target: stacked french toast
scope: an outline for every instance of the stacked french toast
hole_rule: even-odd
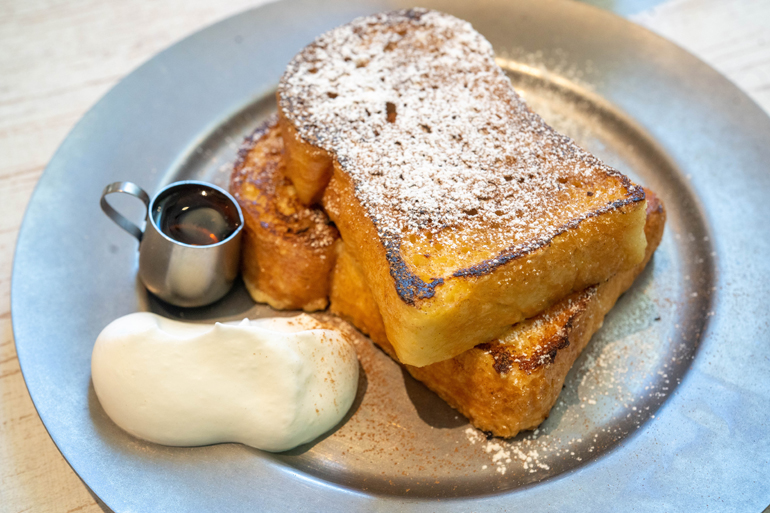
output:
[[[231,189],[246,217],[242,274],[253,299],[280,309],[320,310],[326,307],[352,324],[480,429],[506,438],[541,424],[554,404],[570,368],[616,301],[641,272],[660,241],[666,218],[658,198],[553,130],[521,100],[495,61],[491,45],[466,22],[440,12],[412,9],[363,17],[320,36],[290,62],[278,88],[278,115],[256,130],[246,141],[232,174]]]

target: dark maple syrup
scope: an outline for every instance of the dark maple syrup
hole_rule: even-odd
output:
[[[199,246],[216,244],[228,238],[240,225],[239,215],[231,200],[217,190],[198,184],[188,184],[173,189],[166,195],[157,199],[153,209],[153,217],[161,232],[180,243]]]

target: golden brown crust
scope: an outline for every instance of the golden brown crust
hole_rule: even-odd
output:
[[[661,240],[665,221],[665,211],[658,197],[648,191],[648,204],[645,231],[648,244],[644,261],[633,269],[619,274],[607,281],[571,295],[537,316],[516,324],[497,340],[477,346],[451,359],[423,367],[403,366],[414,376],[468,418],[475,427],[502,437],[515,436],[519,431],[536,428],[547,417],[560,392],[567,373],[620,295],[629,287],[648,262]],[[330,309],[366,333],[393,358],[398,359],[384,332],[381,317],[372,308],[372,302],[360,266],[342,249],[334,275]]]
[[[285,174],[292,182],[296,188],[297,196],[304,205],[314,205],[320,203],[323,191],[331,176],[332,168],[332,161],[326,152],[303,141],[292,124],[286,120],[279,110],[279,125],[284,141],[284,150],[286,154],[285,165]]]
[[[336,257],[335,244],[340,235],[321,208],[306,207],[298,198],[295,188],[285,176],[285,165],[283,140],[275,119],[271,119],[255,131],[247,140],[240,153],[232,174],[230,189],[242,208],[246,220],[242,245],[242,275],[248,291],[256,302],[266,302],[276,309],[302,309],[308,311],[321,310],[327,306],[330,287],[330,277]]]
[[[496,273],[445,280],[436,278],[425,286],[443,283],[440,294],[416,308],[401,301],[394,285],[394,271],[385,266],[389,249],[377,242],[377,234],[356,199],[352,181],[335,166],[335,170],[324,195],[323,203],[329,215],[335,222],[355,259],[361,263],[362,269],[384,321],[385,330],[401,360],[419,366],[447,359],[483,342],[499,336],[508,326],[536,314],[570,293],[608,278],[607,273],[613,274],[639,263],[626,250],[635,243],[636,235],[632,228],[640,214],[644,220],[644,210],[621,208],[609,214],[588,218],[581,223],[580,229],[570,230],[554,238],[546,248],[524,255],[500,268]],[[641,248],[647,245],[642,233]]]
[[[338,247],[338,255],[332,278],[332,284],[330,296],[330,312],[336,314],[352,324],[361,331],[382,346],[385,345],[389,346],[380,314],[377,306],[366,283],[359,265],[354,259],[351,253],[345,250],[345,246],[342,242]]]
[[[570,295],[536,317],[519,323],[507,330],[500,339],[477,346],[451,359],[424,367],[405,366],[407,370],[471,420],[476,427],[503,437],[513,436],[521,430],[534,428],[544,420],[557,398],[567,373],[620,294],[629,287],[661,240],[665,218],[663,206],[654,194],[647,190],[647,215],[645,233],[648,244],[645,261],[632,270],[617,275],[607,282]],[[309,225],[329,232],[330,240],[318,247],[318,236],[308,232],[308,219],[317,220],[317,215],[298,208],[292,186],[281,179],[283,170],[280,137],[273,122],[257,131],[243,150],[231,182],[247,219],[244,246],[244,277],[252,295],[279,308],[324,308],[331,274],[331,311],[354,324],[396,360],[396,354],[387,338],[383,322],[361,267],[342,243],[336,244],[337,234],[324,222]],[[337,261],[332,273],[328,264]],[[256,233],[259,239],[248,239]],[[321,285],[314,289],[307,284]]]
[[[362,268],[383,318],[385,328],[401,360],[417,366],[447,359],[500,334],[506,327],[539,312],[566,295],[635,266],[644,257],[644,192],[641,188],[552,129],[523,102],[495,62],[491,45],[467,23],[448,15],[423,9],[411,9],[363,17],[320,36],[291,60],[279,85],[279,111],[288,149],[288,172],[303,197],[321,201]]]

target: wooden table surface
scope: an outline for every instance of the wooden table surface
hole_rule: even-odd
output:
[[[97,513],[104,510],[60,455],[41,422],[28,395],[17,360],[12,331],[10,305],[10,284],[14,246],[27,202],[45,166],[72,127],[95,102],[128,73],[165,47],[205,26],[266,1],[262,0],[231,0],[223,3],[204,0],[164,0],[156,2],[92,0],[1,0],[0,5],[0,199],[0,250],[0,512],[68,512]],[[688,49],[732,80],[770,113],[770,0],[591,0],[596,6],[609,7]]]

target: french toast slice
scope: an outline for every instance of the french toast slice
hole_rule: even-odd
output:
[[[647,191],[647,211],[645,235],[648,242],[644,261],[633,269],[615,276],[605,283],[574,293],[534,318],[523,321],[509,328],[500,339],[481,344],[451,359],[423,367],[405,366],[409,372],[468,418],[478,428],[503,437],[514,436],[518,431],[534,428],[545,419],[556,400],[568,371],[621,293],[627,289],[652,255],[662,236],[665,214],[662,204],[651,191]],[[253,133],[239,155],[249,163],[239,162],[233,175],[233,190],[244,190],[243,179],[251,180],[248,187],[265,188],[266,192],[250,191],[249,198],[268,198],[255,203],[262,205],[261,215],[272,221],[273,231],[280,225],[281,245],[268,245],[262,251],[267,261],[260,264],[244,254],[244,269],[260,267],[280,277],[292,276],[298,262],[308,262],[306,255],[312,245],[312,239],[303,236],[307,231],[289,229],[290,225],[282,223],[279,207],[296,199],[292,187],[273,187],[282,172],[280,137],[275,125],[268,123]],[[388,340],[377,305],[366,283],[363,271],[342,242],[331,246],[336,253],[331,292],[330,311],[351,322],[398,361],[394,351]],[[285,304],[301,304],[305,287],[283,289]],[[317,283],[328,283],[321,274],[330,272],[327,267],[315,267]],[[325,216],[314,216],[310,219],[319,225],[316,230],[328,226]],[[247,218],[247,229],[259,219],[255,214]],[[280,259],[269,253],[280,247]]]
[[[568,372],[621,294],[630,287],[636,277],[644,268],[662,239],[666,212],[656,196],[648,191],[645,232],[647,244],[644,260],[631,269],[617,274],[606,281],[570,295],[536,316],[511,326],[499,339],[478,345],[453,358],[422,367],[404,365],[410,374],[423,383],[470,420],[475,427],[501,437],[514,437],[519,431],[533,429],[545,420],[558,397]],[[382,320],[365,280],[364,272],[343,243],[334,270],[330,310],[357,327],[398,362],[398,358],[387,338]]]
[[[287,172],[304,204],[321,202],[355,260],[359,262],[398,360],[419,367],[454,357],[477,345],[500,336],[513,324],[541,312],[565,296],[636,267],[645,256],[645,195],[643,189],[577,146],[571,139],[559,134],[528,108],[494,60],[492,46],[465,21],[434,11],[414,9],[363,17],[320,36],[291,61],[278,87],[280,125],[286,144]]]
[[[240,151],[231,176],[230,191],[241,206],[245,219],[241,265],[242,276],[247,289],[255,301],[265,303],[277,309],[301,309],[307,311],[323,310],[328,304],[331,272],[336,260],[335,244],[339,239],[339,233],[321,208],[306,206],[298,200],[294,185],[285,177],[284,144],[275,116],[256,129],[246,140]]]

